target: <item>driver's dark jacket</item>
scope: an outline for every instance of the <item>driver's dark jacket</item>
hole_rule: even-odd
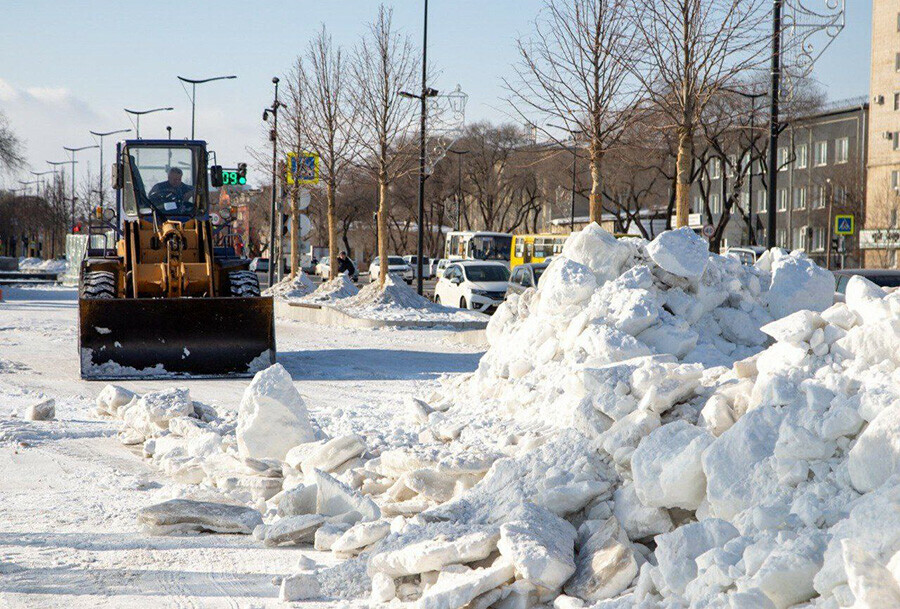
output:
[[[193,208],[193,203],[186,198],[193,193],[193,186],[183,183],[178,186],[173,186],[168,180],[154,185],[148,196],[151,202],[155,203],[168,202],[173,202],[177,204],[176,213],[181,212],[190,212]]]

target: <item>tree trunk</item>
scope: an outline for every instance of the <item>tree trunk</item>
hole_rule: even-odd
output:
[[[596,153],[592,153],[590,167],[592,183],[590,195],[590,209],[589,214],[591,223],[601,224],[603,211],[602,202],[602,175],[601,171],[602,165],[602,154]]]
[[[676,201],[676,228],[688,226],[689,222],[690,204],[689,198],[691,183],[691,176],[693,161],[693,141],[691,130],[687,128],[680,128],[678,135],[678,148],[676,169],[677,173],[676,191],[675,195]]]
[[[297,275],[299,268],[300,250],[299,223],[299,212],[298,208],[299,188],[296,183],[291,190],[290,215],[291,248],[290,269],[290,279],[293,280]]]
[[[377,225],[378,225],[378,254],[380,263],[379,270],[379,285],[383,287],[388,271],[388,248],[389,244],[388,221],[388,187],[386,178],[383,174],[379,176],[379,199]]]
[[[328,232],[329,254],[329,265],[330,269],[329,276],[332,279],[337,276],[337,231],[335,215],[335,184],[330,180],[327,185],[327,216]]]

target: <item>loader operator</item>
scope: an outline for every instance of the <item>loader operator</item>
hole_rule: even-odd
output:
[[[193,215],[194,205],[191,200],[195,188],[182,182],[183,172],[179,167],[171,167],[168,172],[168,179],[153,186],[148,196],[151,202],[168,215]]]

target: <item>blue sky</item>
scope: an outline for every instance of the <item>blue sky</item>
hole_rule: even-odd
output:
[[[174,138],[190,135],[190,103],[175,75],[202,77],[233,73],[239,78],[198,87],[197,136],[209,140],[226,166],[247,159],[246,145],[258,146],[263,137],[261,110],[272,102],[271,76],[284,74],[323,21],[339,43],[352,46],[378,9],[376,0],[339,0],[260,2],[229,0],[155,0],[151,2],[94,0],[29,0],[5,3],[0,43],[0,108],[6,112],[18,134],[27,140],[29,161],[38,172],[47,169],[46,160],[64,160],[63,146],[80,146],[94,143],[87,130],[108,130],[131,126],[122,108],[176,107],[174,112],[146,116],[141,123],[142,135],[165,137],[165,125],[172,125]],[[467,120],[506,118],[502,80],[516,59],[514,43],[517,36],[528,32],[543,0],[431,0],[429,20],[429,62],[441,71],[433,86],[450,91],[458,82],[469,95]],[[849,0],[846,29],[820,61],[814,75],[834,100],[868,93],[871,3]],[[392,1],[397,25],[412,36],[417,46],[421,40],[421,0]],[[90,164],[95,173],[98,161],[96,150],[81,153],[80,173]],[[811,5],[824,0],[804,0]]]

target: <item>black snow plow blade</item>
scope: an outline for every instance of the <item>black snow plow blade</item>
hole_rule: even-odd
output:
[[[243,298],[225,298],[135,299],[79,299],[79,336],[82,379],[129,379],[155,377],[235,377],[250,376],[274,363],[276,351],[275,342],[273,301],[271,297]]]

